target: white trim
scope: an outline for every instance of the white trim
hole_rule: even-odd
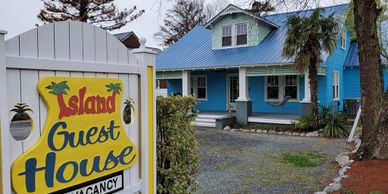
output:
[[[182,95],[185,96],[191,96],[191,90],[190,92],[191,86],[191,72],[189,71],[183,71],[182,74]]]
[[[249,94],[249,86],[247,74],[247,68],[239,68],[239,96],[237,100],[235,101],[250,101]]]
[[[253,17],[258,20],[268,24],[269,25],[275,28],[279,28],[279,26],[267,20],[253,14],[232,4],[229,4],[228,6],[221,11],[207,23],[205,24],[205,28],[207,28],[220,17],[234,13],[243,13],[252,17]]]
[[[340,30],[340,45],[341,49],[346,50],[346,48],[347,44],[346,46],[347,36],[346,30],[343,26]]]
[[[331,89],[333,93],[332,97],[333,101],[339,101],[340,99],[340,75],[339,71],[335,70],[333,70],[332,73],[332,85]],[[333,91],[333,87],[337,87],[339,88],[335,88]]]
[[[309,75],[309,70],[307,69],[305,69],[304,78],[304,99],[301,101],[304,103],[311,103],[311,91]]]

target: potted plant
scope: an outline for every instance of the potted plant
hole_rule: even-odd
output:
[[[16,113],[11,120],[10,129],[11,134],[14,139],[19,141],[27,139],[30,135],[32,130],[32,120],[30,116],[29,116],[27,112],[33,112],[31,108],[25,103],[17,103],[14,107],[10,112],[14,112]]]

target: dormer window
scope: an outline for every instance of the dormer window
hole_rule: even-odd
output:
[[[232,26],[224,26],[222,29],[222,47],[228,47],[232,46]]]
[[[239,24],[236,24],[236,30],[237,40],[236,45],[238,46],[242,45],[246,45],[247,43],[247,23],[243,23]]]

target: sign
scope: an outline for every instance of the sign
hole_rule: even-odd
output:
[[[79,194],[88,189],[105,186],[111,189],[120,189],[122,185],[122,175],[108,176],[129,168],[136,162],[138,154],[137,149],[129,139],[123,128],[120,109],[122,102],[122,83],[120,79],[108,78],[78,78],[48,77],[39,81],[38,90],[48,108],[48,114],[44,129],[38,142],[29,150],[22,155],[13,163],[11,175],[13,188],[16,193],[53,193],[71,188],[70,193]],[[103,190],[99,193],[110,193]],[[73,187],[79,185],[84,187]],[[106,178],[101,180],[101,176]]]
[[[63,190],[53,193],[54,194],[108,194],[116,192],[121,190],[124,188],[123,179],[123,173],[119,172],[102,178],[79,185]]]

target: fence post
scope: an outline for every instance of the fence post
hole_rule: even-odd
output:
[[[10,172],[9,174],[10,166],[10,161],[8,160],[9,156],[9,119],[7,99],[7,84],[6,61],[5,34],[6,36],[7,32],[3,30],[0,30],[0,89],[2,90],[0,93],[0,152],[0,163],[1,167],[0,172],[0,193],[11,193],[10,184]]]
[[[142,170],[141,168],[142,180],[142,193],[150,193],[148,194],[156,193],[156,113],[155,109],[156,105],[155,96],[155,74],[156,52],[152,51],[151,49],[147,49],[145,45],[146,41],[143,37],[140,40],[141,47],[132,51],[132,53],[136,56],[138,60],[138,64],[140,75],[140,89],[141,93],[140,96],[141,106],[139,107],[141,114],[141,141],[142,143],[140,152],[141,154],[141,162]]]

